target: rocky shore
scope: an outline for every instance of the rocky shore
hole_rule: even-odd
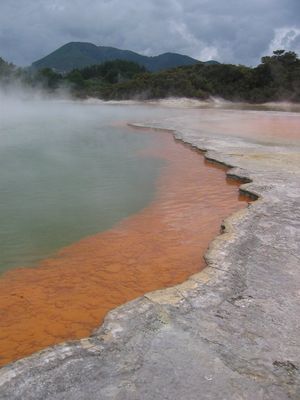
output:
[[[205,136],[192,127],[187,127],[179,120],[151,125],[157,128],[173,128],[176,137],[204,151],[208,160],[229,166],[228,175],[244,182],[239,190],[259,199],[223,222],[220,235],[212,243],[206,255],[207,268],[184,283],[173,288],[146,294],[142,297],[110,312],[101,327],[89,338],[52,347],[0,369],[0,399],[71,400],[83,399],[124,400],[182,400],[231,399],[256,400],[296,400],[300,398],[300,197],[300,147],[263,143],[226,136]]]

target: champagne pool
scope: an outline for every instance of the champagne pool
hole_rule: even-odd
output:
[[[99,325],[109,310],[147,292],[180,283],[206,266],[202,257],[210,242],[219,232],[222,219],[245,206],[245,198],[238,196],[238,182],[226,182],[224,169],[207,163],[199,153],[175,140],[169,132],[128,128],[126,122],[167,118],[170,122],[179,114],[178,109],[139,106],[38,101],[29,103],[7,101],[0,110],[1,125],[0,132],[1,193],[0,198],[0,259],[2,273],[0,277],[0,366],[53,344],[68,340],[86,337]],[[201,115],[198,109],[186,115]]]

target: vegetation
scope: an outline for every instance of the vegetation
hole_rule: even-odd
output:
[[[9,84],[16,78],[17,74],[17,69],[14,64],[6,62],[3,58],[0,57],[0,83],[2,87]]]
[[[145,72],[145,68],[133,62],[121,60],[117,60],[113,61],[109,61],[99,65],[94,65],[80,70],[76,69],[65,75],[64,78],[65,83],[70,87],[75,96],[84,97],[99,97],[101,98],[109,96],[111,89],[114,85],[126,82],[134,79],[137,75]]]
[[[45,68],[38,71],[22,70],[0,59],[0,81],[6,83],[15,79],[19,79],[29,85],[35,87],[41,87],[51,91],[63,86],[69,88],[76,97],[96,97],[104,99],[154,99],[172,96],[204,99],[214,96],[233,101],[246,101],[256,103],[281,100],[300,101],[300,61],[296,53],[290,51],[278,50],[271,56],[262,57],[261,64],[254,68],[247,67],[242,65],[220,64],[210,64],[198,63],[194,65],[179,67],[153,73],[146,71],[145,67],[131,61],[120,60],[108,61],[102,64],[86,67],[80,70],[75,69],[64,75],[58,73],[49,68]]]
[[[255,103],[281,100],[300,101],[300,61],[295,52],[274,51],[273,56],[262,57],[262,63],[255,68],[251,68],[240,65],[220,64],[207,65],[200,63],[193,66],[181,67],[153,74],[147,73],[141,74],[132,80],[114,85],[108,94],[109,98],[122,99],[135,97],[144,98],[161,98],[171,96],[183,96],[204,99],[214,95],[232,101],[246,101]]]

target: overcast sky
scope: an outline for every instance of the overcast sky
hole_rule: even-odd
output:
[[[201,60],[215,59],[222,62],[252,65],[258,64],[261,56],[279,48],[293,50],[300,54],[300,0],[0,0],[0,56],[19,65],[28,65],[66,43],[72,41],[80,41],[132,50],[147,55],[156,55],[168,51],[186,54]]]

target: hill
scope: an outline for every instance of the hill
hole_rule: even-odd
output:
[[[43,58],[34,62],[32,65],[35,69],[51,68],[60,73],[65,73],[75,69],[81,69],[85,67],[117,59],[135,62],[152,72],[187,65],[196,65],[199,61],[188,56],[175,53],[166,53],[152,57],[145,56],[128,50],[121,50],[113,47],[97,46],[91,43],[79,42],[71,42],[61,47]],[[207,63],[216,62],[212,60]]]

